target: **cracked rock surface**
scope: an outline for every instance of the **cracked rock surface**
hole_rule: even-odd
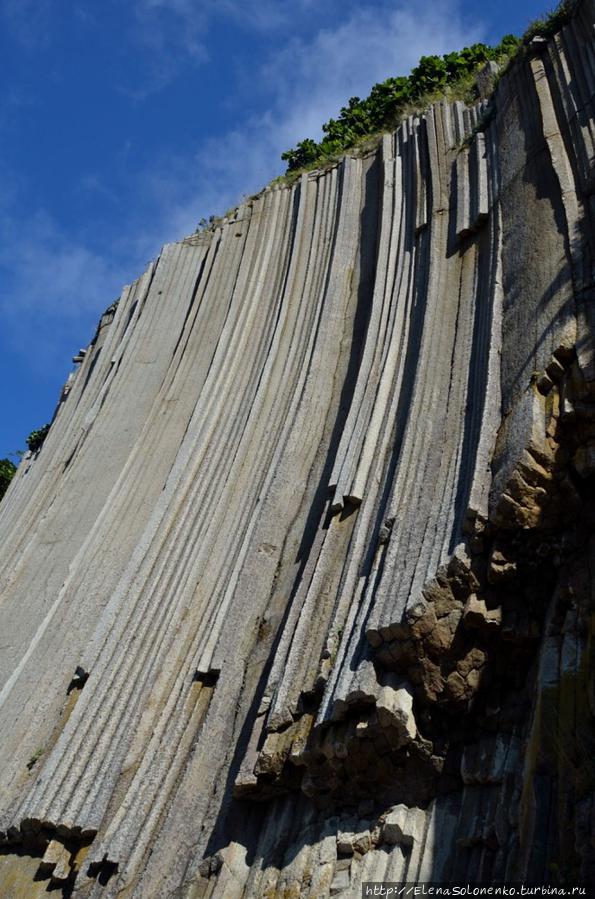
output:
[[[360,896],[362,880],[595,882],[595,96],[594,2],[581,0],[571,21],[549,39],[532,43],[505,73],[487,72],[478,106],[441,102],[406,120],[374,150],[304,175],[293,186],[271,186],[209,230],[170,245],[103,315],[91,344],[79,353],[42,448],[24,458],[0,508],[0,896],[164,899]]]

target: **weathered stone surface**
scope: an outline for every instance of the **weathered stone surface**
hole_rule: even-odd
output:
[[[39,867],[40,874],[48,874],[53,880],[64,881],[69,878],[71,871],[70,861],[71,853],[67,850],[63,844],[55,840],[51,840],[48,845],[45,851]]]
[[[502,619],[502,610],[498,608],[488,610],[484,600],[478,598],[475,594],[471,594],[467,602],[463,611],[463,621],[467,627],[476,628],[496,628],[500,626]]]
[[[489,104],[437,103],[384,136],[379,146],[260,193],[209,230],[171,245],[103,316],[92,343],[79,353],[42,449],[25,457],[0,509],[0,833],[0,878],[18,899],[66,889],[77,899],[134,899],[359,895],[362,880],[540,881],[569,860],[586,882],[595,880],[592,858],[594,719],[593,635],[595,376],[593,2],[581,0],[559,34],[532,42],[500,78]],[[479,73],[482,94],[495,72]]]
[[[386,728],[391,727],[395,728],[398,733],[403,744],[416,737],[416,726],[413,711],[413,699],[410,689],[406,686],[395,688],[387,685],[381,688],[376,704],[378,719],[382,727]]]
[[[390,844],[399,844],[409,847],[423,838],[425,826],[425,813],[420,809],[407,807],[403,805],[399,805],[389,811],[385,818],[382,834],[385,841]]]
[[[494,61],[490,59],[483,68],[481,68],[476,77],[476,82],[479,93],[482,98],[487,97],[491,94],[496,77],[499,71],[499,65]]]

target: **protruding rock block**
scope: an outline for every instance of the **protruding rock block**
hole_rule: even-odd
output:
[[[466,626],[471,628],[492,629],[500,627],[502,620],[502,613],[501,608],[487,609],[485,600],[478,598],[475,594],[471,594],[466,603],[463,613],[463,620]]]
[[[400,803],[389,811],[384,820],[382,835],[385,842],[392,845],[397,844],[409,847],[423,839],[426,820],[426,815],[422,809],[416,808],[410,808]]]
[[[479,71],[476,76],[476,83],[479,95],[483,98],[489,97],[493,90],[496,79],[500,70],[499,65],[493,60],[489,60]]]
[[[417,731],[413,709],[413,699],[410,689],[406,686],[394,687],[390,685],[385,685],[381,689],[376,702],[376,709],[379,722],[383,728],[394,728],[399,735],[400,741],[404,744],[414,739]]]
[[[46,876],[50,876],[52,880],[59,882],[65,882],[72,876],[71,859],[71,852],[60,842],[54,839],[50,841],[45,851],[39,867],[39,874]]]

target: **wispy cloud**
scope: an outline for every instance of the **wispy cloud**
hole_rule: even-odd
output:
[[[13,378],[9,399],[17,409],[32,409],[34,384],[51,385],[48,396],[57,390],[67,371],[71,354],[91,338],[99,314],[168,242],[193,231],[201,217],[221,213],[283,171],[280,153],[305,137],[319,137],[321,123],[334,116],[351,95],[365,96],[374,82],[410,70],[422,53],[443,52],[483,38],[482,26],[463,21],[459,0],[285,0],[141,0],[95,2],[91,0],[0,0],[0,28],[26,61],[44,56],[44,77],[52,39],[76,40],[79,47],[96,36],[110,39],[104,78],[125,81],[128,94],[147,101],[141,110],[159,135],[161,100],[154,92],[181,77],[208,79],[217,66],[227,28],[240,52],[228,56],[224,91],[225,115],[219,119],[233,124],[218,133],[202,118],[199,129],[185,132],[185,119],[163,140],[147,138],[135,109],[128,125],[113,128],[113,154],[102,158],[92,153],[72,168],[70,184],[64,184],[64,202],[38,172],[28,172],[14,151],[22,122],[36,117],[43,93],[36,94],[34,78],[7,85],[0,106],[0,306],[5,377]],[[176,146],[188,147],[189,132],[207,135],[195,148],[176,151]],[[110,128],[108,105],[98,115],[98,127]],[[18,433],[6,439],[5,451],[23,442]],[[30,423],[44,421],[41,399]],[[28,423],[12,409],[24,434]],[[114,20],[120,30],[113,35]]]
[[[195,37],[205,33],[212,22],[230,19],[239,24],[249,31],[271,32],[290,25],[296,26],[303,14],[315,14],[319,16],[336,7],[338,0],[325,0],[321,3],[317,0],[219,0],[208,4],[200,3],[195,0],[135,0],[135,10],[140,19],[157,21],[155,17],[159,17],[162,22],[168,20],[172,28],[176,28],[176,23],[184,27],[187,32]]]
[[[15,341],[25,349],[31,345],[38,358],[49,352],[47,334],[72,335],[73,344],[92,329],[94,317],[117,295],[123,283],[140,273],[146,262],[157,254],[163,242],[178,239],[192,231],[201,217],[221,213],[241,199],[242,194],[254,193],[283,169],[279,154],[305,136],[319,137],[321,123],[336,113],[351,95],[365,95],[375,81],[410,70],[422,53],[444,52],[482,38],[481,26],[463,22],[457,0],[424,0],[414,8],[386,0],[374,8],[345,4],[346,12],[335,27],[317,28],[301,37],[276,38],[274,51],[247,72],[238,71],[237,122],[234,127],[203,141],[192,154],[171,154],[130,175],[125,206],[120,207],[118,226],[100,246],[92,231],[84,237],[61,225],[44,209],[23,210],[15,200],[0,212],[0,309]],[[201,35],[207,27],[205,17],[190,15],[197,5],[186,0],[137,0],[137,9],[148,16],[169,14],[172,31],[163,33],[172,46],[184,46],[187,53],[201,59]],[[218,15],[241,16],[260,5],[259,28],[276,28],[288,4],[245,0],[242,11],[237,0],[223,0]],[[111,193],[111,183],[92,172],[79,181],[81,189],[101,194]],[[242,83],[248,83],[253,97],[252,111],[244,112]],[[305,16],[311,0],[294,0]]]
[[[216,15],[226,15],[250,30],[269,32],[289,26],[296,26],[304,14],[313,15],[323,15],[326,5],[327,11],[335,6],[335,0],[327,0],[326,4],[311,0],[244,0],[220,0],[216,7]]]
[[[378,9],[358,8],[336,28],[320,30],[310,41],[293,39],[264,66],[260,77],[277,88],[273,99],[272,112],[280,140],[291,142],[306,136],[315,137],[320,134],[320,124],[336,113],[351,95],[366,95],[374,83],[394,74],[407,74],[423,54],[442,53],[479,39],[482,33],[480,27],[463,25],[457,2],[433,2],[416,3],[415,7],[394,4],[386,7],[381,15]]]
[[[33,51],[45,46],[49,43],[54,0],[0,0],[0,24],[4,26],[18,43],[27,50]]]
[[[150,54],[150,64],[153,71],[152,83],[146,87],[147,92],[165,84],[179,72],[180,66],[207,62],[208,52],[204,39],[208,28],[208,14],[199,5],[188,0],[137,0],[133,5],[135,21],[135,38]]]
[[[406,74],[423,54],[442,53],[481,39],[484,34],[481,24],[463,22],[457,0],[427,0],[416,5],[415,10],[397,3],[388,3],[380,10],[357,6],[337,27],[320,29],[309,38],[290,38],[258,66],[239,74],[239,82],[249,83],[251,93],[259,93],[259,111],[240,118],[236,126],[203,142],[192,158],[169,158],[143,174],[144,189],[151,193],[159,209],[159,231],[163,239],[174,239],[192,228],[200,217],[221,212],[240,199],[242,194],[254,192],[283,170],[280,154],[304,137],[319,138],[321,123],[337,114],[341,106],[353,95],[365,96],[375,82],[394,74]]]
[[[209,61],[209,34],[213,26],[219,23],[228,24],[247,32],[265,35],[291,33],[309,21],[323,21],[339,4],[339,0],[327,0],[321,3],[316,0],[216,0],[210,3],[201,3],[196,0],[134,0],[132,7],[134,22],[134,35],[138,45],[150,52],[151,79],[145,77],[142,87],[124,88],[125,92],[137,99],[142,99],[169,83],[186,68]],[[343,6],[346,11],[353,0],[345,0]]]
[[[81,176],[79,183],[80,190],[86,194],[94,194],[108,201],[112,204],[117,204],[120,199],[116,191],[108,186],[100,174],[93,172],[88,172]]]
[[[26,219],[18,218],[5,212],[0,219],[0,311],[12,349],[29,357],[32,367],[43,370],[46,365],[58,363],[62,367],[65,360],[56,356],[64,353],[64,344],[71,340],[73,352],[81,335],[90,332],[99,310],[108,305],[119,292],[124,276],[124,269],[92,247],[73,239],[73,235],[60,228],[47,211],[39,209]]]

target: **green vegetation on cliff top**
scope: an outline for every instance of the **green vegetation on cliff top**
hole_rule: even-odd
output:
[[[0,459],[0,500],[3,498],[17,470],[17,466],[8,458]],[[33,453],[37,452],[41,448],[51,425],[47,424],[42,427],[31,432],[26,440],[29,451]],[[24,454],[21,450],[11,455],[20,457]]]
[[[494,61],[501,67],[507,65],[530,40],[539,35],[546,37],[554,33],[566,23],[578,0],[562,0],[559,6],[547,15],[531,24],[522,39],[509,34],[496,46],[477,43],[463,49],[440,56],[424,56],[408,76],[391,77],[374,85],[367,98],[352,97],[336,118],[322,124],[323,138],[318,142],[307,138],[282,154],[282,159],[287,162],[287,175],[322,166],[336,160],[348,150],[384,131],[391,130],[407,115],[421,110],[442,97],[472,102],[478,98],[475,80],[476,72],[489,61]]]
[[[47,424],[42,427],[30,433],[26,440],[28,448],[31,452],[36,452],[41,448],[51,425]]]
[[[298,143],[296,147],[283,153],[281,158],[286,161],[288,172],[318,166],[336,157],[365,138],[394,127],[410,108],[422,105],[427,97],[447,95],[455,86],[461,99],[467,99],[466,94],[472,85],[467,77],[491,59],[499,64],[507,61],[518,46],[520,39],[508,34],[496,48],[479,42],[458,52],[453,52],[440,56],[424,56],[408,76],[391,77],[373,86],[367,98],[352,97],[336,117],[322,125],[323,137],[320,143],[308,138]]]
[[[526,53],[530,41],[537,37],[548,38],[561,29],[569,20],[581,0],[562,0],[556,8],[530,24],[521,39],[509,33],[495,47],[480,43],[440,56],[424,56],[408,76],[391,77],[373,86],[367,98],[352,97],[336,118],[322,125],[323,137],[319,143],[307,137],[293,148],[282,153],[281,157],[287,164],[286,172],[272,180],[271,184],[291,184],[304,172],[334,164],[349,151],[365,152],[377,145],[382,133],[392,130],[408,115],[421,113],[432,104],[444,98],[450,101],[461,100],[468,104],[476,103],[479,97],[476,82],[478,71],[491,60],[500,67],[496,79],[518,57]],[[199,222],[195,234],[207,233],[238,210],[235,206],[221,216],[212,216]]]
[[[7,458],[0,459],[0,501],[4,495],[16,471],[16,467],[12,461]]]

